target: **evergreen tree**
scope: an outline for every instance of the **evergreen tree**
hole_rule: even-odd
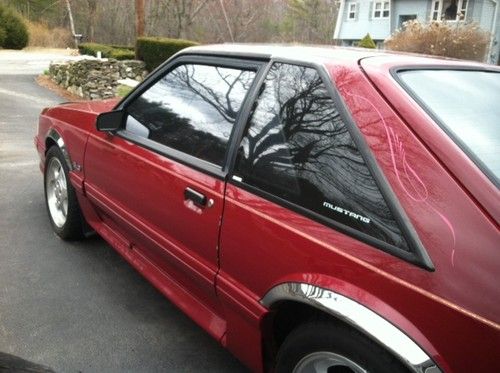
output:
[[[369,33],[367,33],[364,38],[359,41],[357,45],[359,47],[365,48],[374,49],[377,47],[375,43],[371,37]]]

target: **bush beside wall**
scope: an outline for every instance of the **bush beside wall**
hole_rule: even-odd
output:
[[[3,46],[7,36],[7,34],[5,30],[1,25],[0,28],[0,49]]]
[[[97,56],[97,52],[100,51],[103,58],[111,58],[119,60],[130,60],[135,58],[134,48],[130,47],[122,46],[117,46],[95,43],[81,43],[78,47],[80,54],[86,55]]]
[[[144,37],[136,39],[137,46],[138,58],[144,61],[148,70],[151,71],[153,70],[169,58],[179,51],[187,47],[198,45],[198,43],[189,40],[152,37]]]
[[[8,49],[22,49],[27,46],[29,39],[29,35],[25,24],[22,18],[11,10],[1,5],[0,6],[0,26],[4,31],[5,36],[3,41],[0,45],[0,47]]]

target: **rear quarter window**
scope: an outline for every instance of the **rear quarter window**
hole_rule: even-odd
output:
[[[315,214],[342,231],[360,238],[368,237],[405,251],[410,251],[409,246],[339,112],[319,74],[314,68],[280,63],[275,63],[267,75],[239,148],[235,168],[235,176],[246,184]]]

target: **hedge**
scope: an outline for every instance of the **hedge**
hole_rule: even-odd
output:
[[[29,36],[27,28],[22,18],[12,11],[1,5],[0,6],[0,26],[3,31],[0,36],[1,42],[0,47],[8,49],[22,49],[27,46],[29,40]]]
[[[198,45],[198,43],[189,40],[152,37],[143,37],[136,40],[137,46],[138,58],[144,61],[148,70],[151,71],[153,70],[177,52],[187,47]]]
[[[7,34],[5,30],[1,25],[0,27],[0,47],[2,47],[3,46],[7,36]]]
[[[119,60],[127,60],[134,59],[135,55],[133,47],[120,46],[116,46],[96,43],[81,43],[78,47],[80,54],[84,54],[88,55],[97,56],[97,52],[100,51],[103,58],[113,58]]]

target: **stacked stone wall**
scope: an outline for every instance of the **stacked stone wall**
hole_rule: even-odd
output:
[[[72,93],[81,97],[93,100],[104,99],[117,96],[117,89],[119,85],[118,80],[125,79],[133,79],[141,82],[147,74],[144,63],[140,61],[131,60],[119,61],[112,59],[83,59],[85,60],[57,63],[52,63],[49,68],[49,75],[51,79],[59,85]]]

